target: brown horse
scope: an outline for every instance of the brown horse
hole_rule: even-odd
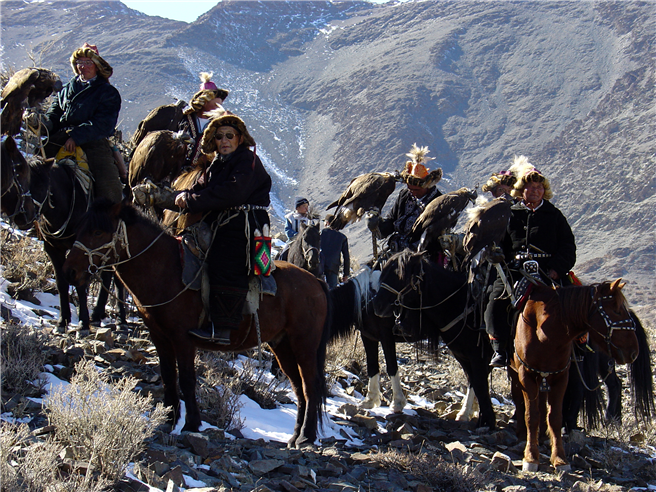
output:
[[[36,217],[36,208],[30,194],[30,166],[20,151],[14,139],[9,136],[2,140],[0,164],[1,172],[0,178],[1,192],[0,204],[1,210],[19,229],[24,230],[31,228]]]
[[[273,275],[277,284],[276,296],[265,295],[261,297],[259,312],[259,329],[254,315],[245,315],[239,330],[233,331],[231,345],[221,346],[194,338],[187,333],[200,322],[206,322],[200,292],[185,289],[181,279],[182,271],[178,241],[130,205],[124,203],[113,205],[100,199],[92,207],[78,230],[77,241],[66,262],[65,269],[71,281],[84,281],[89,270],[113,268],[130,291],[158,352],[165,394],[164,404],[172,407],[174,421],[179,406],[178,381],[186,405],[187,418],[184,430],[197,430],[202,422],[195,395],[196,381],[194,363],[196,349],[230,351],[240,351],[257,346],[260,341],[269,343],[283,371],[289,378],[298,401],[298,414],[289,447],[315,442],[327,392],[324,372],[326,345],[331,323],[328,291],[324,284],[305,271],[285,262],[277,262]]]
[[[546,421],[551,441],[551,463],[557,471],[569,470],[561,437],[563,398],[567,385],[574,340],[589,331],[605,340],[609,354],[620,364],[632,363],[638,355],[639,347],[634,324],[621,290],[624,285],[619,279],[592,286],[569,287],[555,290],[544,286],[534,286],[518,320],[514,342],[515,350],[509,371],[513,382],[513,395],[517,409],[517,415],[525,414],[524,422],[518,421],[520,435],[527,431],[527,439],[523,461],[523,471],[536,471],[539,463],[538,441],[541,427]]]

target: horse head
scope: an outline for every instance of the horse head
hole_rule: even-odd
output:
[[[301,250],[306,263],[306,269],[316,276],[320,273],[320,252],[321,240],[319,228],[318,224],[305,225],[307,224],[301,224],[301,230],[299,234],[301,242]]]
[[[425,254],[421,253],[413,253],[411,250],[407,249],[392,256],[382,268],[380,276],[380,287],[372,302],[375,314],[381,317],[389,317],[393,315],[395,309],[403,305],[406,298],[411,292],[415,292],[423,278],[423,271],[422,267]]]
[[[31,228],[37,214],[36,209],[30,193],[31,179],[30,166],[20,151],[14,139],[10,135],[1,143],[1,189],[2,193],[0,201],[1,209],[19,229],[24,230]]]
[[[135,209],[124,203],[115,204],[104,197],[95,201],[81,220],[73,247],[69,252],[63,268],[64,273],[72,285],[83,285],[87,283],[90,275],[113,267],[123,258],[130,255],[126,229],[125,225],[126,221],[131,222],[131,217],[137,213]]]
[[[595,286],[592,296],[594,306],[589,317],[591,343],[597,348],[613,358],[617,362],[621,364],[632,364],[639,355],[639,345],[636,333],[636,325],[631,313],[627,302],[622,292],[622,288],[626,285],[619,278],[612,282],[607,281]]]

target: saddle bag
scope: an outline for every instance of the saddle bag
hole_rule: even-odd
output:
[[[254,234],[254,250],[253,273],[258,276],[262,276],[267,277],[271,275],[273,262],[271,255],[271,238],[268,234],[268,226],[265,225],[263,233],[259,229],[255,229]]]

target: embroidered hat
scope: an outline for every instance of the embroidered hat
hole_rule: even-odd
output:
[[[494,173],[488,180],[481,188],[483,192],[487,192],[491,191],[499,185],[505,185],[511,187],[514,185],[517,179],[510,171],[504,170],[498,173]]]
[[[225,89],[218,88],[215,83],[211,81],[213,73],[201,72],[199,76],[201,81],[200,89],[192,98],[188,108],[184,109],[184,114],[188,114],[200,111],[207,102],[217,98],[224,100],[228,97],[229,91]]]
[[[98,75],[108,80],[113,74],[113,68],[99,55],[99,51],[96,45],[91,45],[85,42],[83,46],[73,52],[70,59],[70,63],[76,76],[81,74],[76,64],[76,61],[81,58],[90,58],[96,66],[98,71]]]
[[[234,128],[243,138],[242,145],[246,145],[249,147],[253,147],[257,144],[249,133],[243,120],[237,116],[232,114],[225,114],[211,120],[204,130],[201,142],[201,150],[204,154],[209,155],[213,154],[217,149],[215,138],[214,138],[218,129],[223,126],[228,126]]]
[[[427,157],[429,151],[428,147],[418,147],[415,142],[407,155],[411,160],[406,162],[404,170],[400,173],[401,177],[406,184],[413,186],[418,186],[424,188],[429,188],[433,186],[441,180],[442,174],[441,168],[431,171],[425,164],[429,161],[435,159]]]
[[[516,198],[521,198],[525,187],[528,182],[538,182],[543,184],[544,188],[544,194],[543,198],[547,200],[551,199],[553,196],[549,181],[542,173],[529,162],[526,156],[521,155],[515,157],[513,165],[510,167],[510,171],[518,179],[514,185],[511,195]]]

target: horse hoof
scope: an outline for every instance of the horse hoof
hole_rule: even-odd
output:
[[[523,461],[522,470],[522,471],[527,472],[537,472],[538,470],[538,463],[533,463],[525,461]]]
[[[54,331],[59,334],[65,334],[66,332],[66,326],[58,325],[57,324]]]
[[[554,467],[557,474],[565,473],[571,471],[571,466],[568,464],[564,464],[566,465],[559,465]]]

